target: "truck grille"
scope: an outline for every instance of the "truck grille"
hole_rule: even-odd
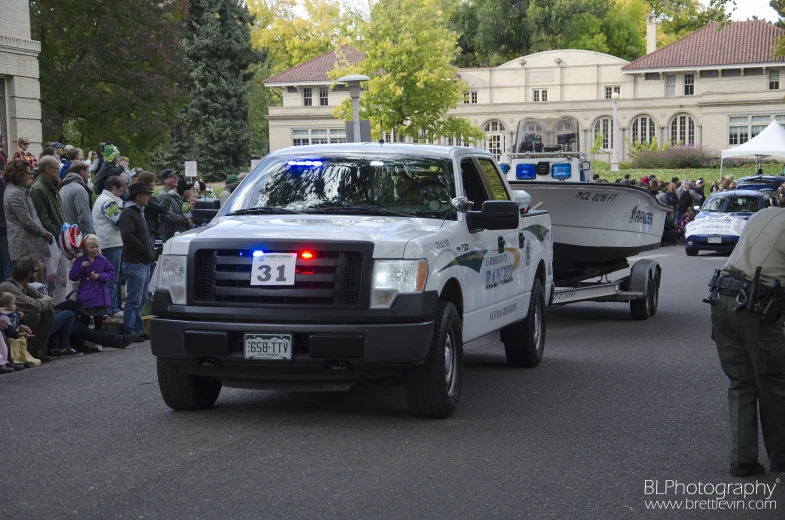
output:
[[[295,283],[291,286],[274,286],[270,287],[250,286],[251,270],[253,259],[253,249],[216,249],[197,251],[194,258],[193,297],[195,304],[216,303],[258,305],[357,305],[360,301],[363,264],[363,256],[361,252],[321,250],[312,250],[315,258],[308,260],[297,257]],[[271,253],[301,253],[297,250],[286,250],[264,249]]]

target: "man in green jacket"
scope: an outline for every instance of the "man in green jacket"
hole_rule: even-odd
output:
[[[37,213],[44,228],[53,235],[56,241],[60,235],[62,226],[66,221],[62,201],[58,192],[60,164],[56,157],[50,156],[43,156],[39,162],[40,176],[30,189],[30,195]],[[55,304],[65,301],[65,292],[68,279],[68,259],[61,255],[56,272],[56,277],[53,285],[48,284],[49,294],[55,298]],[[52,280],[47,272],[47,281]]]

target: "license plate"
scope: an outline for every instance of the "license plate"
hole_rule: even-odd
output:
[[[721,244],[722,242],[722,238],[717,236],[712,236],[708,237],[708,243],[713,244]]]
[[[255,360],[291,360],[292,356],[292,334],[254,334],[245,334],[244,339],[245,346],[244,348],[245,358]]]
[[[260,254],[254,253],[252,266],[250,286],[289,286],[294,285],[295,281],[296,259],[298,254],[294,253],[274,253]]]

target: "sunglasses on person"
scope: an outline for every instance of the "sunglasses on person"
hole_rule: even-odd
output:
[[[28,145],[31,143],[27,142],[24,142],[20,143],[20,145]]]

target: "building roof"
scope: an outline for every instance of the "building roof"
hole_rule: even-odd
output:
[[[338,51],[334,49],[323,54],[264,80],[264,84],[280,84],[310,82],[328,82],[332,80],[328,77],[328,73],[335,69],[338,59]],[[340,48],[340,53],[351,65],[363,61],[365,54],[348,45],[345,45]]]
[[[751,64],[780,63],[785,61],[783,58],[773,58],[771,54],[776,38],[783,35],[785,31],[768,22],[761,20],[732,22],[718,30],[719,23],[711,23],[671,44],[655,51],[625,66],[621,70],[628,71],[675,68],[722,66]]]

